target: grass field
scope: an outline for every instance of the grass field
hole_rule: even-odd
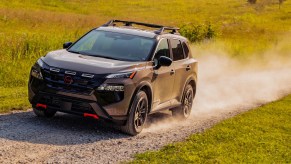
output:
[[[25,87],[16,87],[14,88],[0,88],[0,94],[1,92],[0,99],[1,104],[0,113],[1,113],[13,110],[20,110],[27,109],[29,108],[27,100],[27,88]]]
[[[185,141],[169,145],[158,151],[152,151],[136,155],[135,159],[132,163],[291,163],[291,146],[290,142],[291,134],[291,124],[290,120],[291,116],[291,94],[283,99],[276,102],[271,103],[224,121],[218,124],[202,133],[192,135]]]
[[[109,0],[87,0],[83,1],[77,0],[52,0],[48,1],[38,0],[0,0],[0,59],[0,112],[8,111],[11,109],[23,109],[28,107],[26,89],[30,67],[35,62],[37,58],[44,55],[49,51],[56,49],[60,49],[65,41],[74,41],[87,31],[104,23],[111,19],[125,19],[183,27],[186,25],[187,29],[191,29],[191,35],[200,38],[193,45],[193,49],[206,49],[218,47],[231,56],[243,61],[250,56],[262,56],[271,48],[276,50],[277,55],[290,57],[290,53],[291,48],[290,44],[291,24],[291,1],[287,0],[279,9],[278,0],[258,0],[258,4],[252,5],[248,4],[246,0],[163,0],[159,1],[147,0],[132,1],[128,0],[117,1]],[[199,35],[205,31],[205,27],[211,27],[214,33],[216,38],[203,40],[203,38]]]

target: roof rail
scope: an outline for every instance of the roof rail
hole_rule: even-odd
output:
[[[175,27],[169,27],[161,25],[154,24],[150,24],[141,22],[128,21],[120,20],[111,20],[109,21],[105,24],[101,25],[104,27],[111,26],[115,26],[117,25],[113,23],[124,23],[125,26],[132,26],[134,24],[148,27],[155,28],[160,28],[160,29],[155,31],[156,34],[162,34],[165,32],[163,31],[169,30],[173,30],[169,33],[174,34],[178,34],[179,36],[179,31],[178,33],[179,28]]]

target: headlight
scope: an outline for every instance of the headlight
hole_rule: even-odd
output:
[[[136,71],[133,72],[119,73],[107,75],[106,78],[110,79],[113,78],[128,78],[133,79],[136,73]]]
[[[38,79],[43,80],[43,77],[41,72],[41,68],[45,66],[45,63],[40,59],[38,59],[38,60],[34,65],[31,70],[31,76],[32,76]]]
[[[96,89],[99,91],[110,91],[123,92],[124,90],[124,86],[123,85],[113,84],[104,84],[100,86]]]
[[[42,69],[46,64],[42,61],[44,60],[38,59],[36,63],[39,64],[39,65]]]

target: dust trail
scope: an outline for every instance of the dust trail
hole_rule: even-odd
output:
[[[268,102],[276,100],[286,94],[291,93],[291,67],[282,65],[274,66],[270,67],[265,65],[263,68],[256,68],[251,65],[247,66],[242,66],[235,61],[224,57],[206,56],[208,57],[201,58],[200,71],[200,78],[197,90],[197,95],[193,105],[193,114],[199,114],[232,109],[235,110],[238,108],[249,108]]]
[[[150,123],[150,127],[144,130],[147,132],[155,132],[176,127],[189,125],[199,118],[215,116],[227,111],[236,111],[240,109],[249,109],[271,101],[277,100],[287,94],[291,94],[291,59],[289,58],[279,59],[279,57],[276,58],[270,57],[274,55],[265,56],[264,60],[249,61],[248,63],[243,64],[234,59],[229,58],[226,54],[219,55],[212,52],[202,52],[205,54],[202,57],[198,58],[199,64],[199,77],[197,87],[197,93],[193,105],[191,118],[182,125],[177,121],[170,117],[159,122],[155,123]]]

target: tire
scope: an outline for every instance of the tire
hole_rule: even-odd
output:
[[[127,134],[134,136],[138,134],[143,130],[145,122],[146,122],[148,111],[148,99],[147,94],[143,91],[139,91],[136,95],[132,103],[127,121],[125,125],[121,127],[120,126],[121,131]]]
[[[56,113],[56,111],[48,110],[41,110],[34,108],[33,107],[33,112],[34,112],[36,116],[41,117],[49,118],[53,117]]]
[[[191,85],[189,83],[185,88],[183,93],[183,97],[181,102],[182,104],[181,106],[176,108],[172,109],[172,113],[173,117],[174,117],[180,120],[185,120],[190,116],[192,108],[193,101],[195,94]]]

